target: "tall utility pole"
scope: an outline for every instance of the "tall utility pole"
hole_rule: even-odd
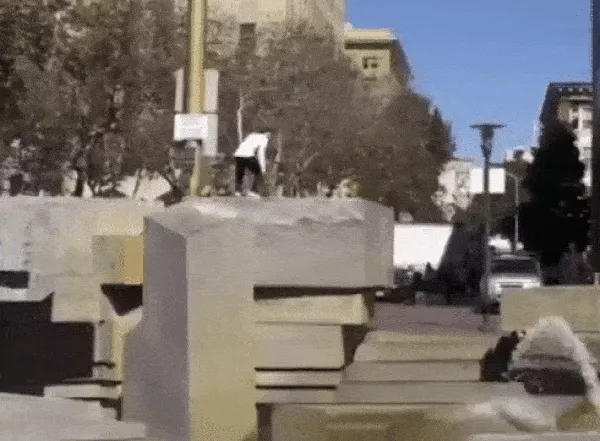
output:
[[[592,28],[591,41],[592,63],[592,78],[594,91],[593,118],[592,148],[591,169],[592,180],[591,191],[590,242],[592,253],[591,264],[594,275],[595,282],[598,281],[600,274],[600,8],[600,1],[596,0],[591,0],[591,14]],[[595,2],[599,2],[599,8],[594,7]]]
[[[204,77],[205,61],[206,26],[207,10],[207,0],[188,0],[189,16],[189,35],[188,50],[186,68],[186,89],[185,112],[189,114],[200,114],[204,113],[205,94],[205,81]],[[194,159],[194,166],[190,181],[190,196],[199,196],[202,189],[203,181],[207,178],[202,174],[207,165],[204,162],[204,149],[201,141],[196,141],[196,145]]]
[[[491,270],[491,259],[489,241],[491,230],[491,201],[489,183],[489,177],[491,157],[493,146],[493,139],[495,130],[505,127],[501,124],[486,123],[470,125],[472,128],[480,131],[481,139],[481,148],[484,160],[483,179],[483,191],[485,203],[484,220],[484,232],[482,241],[483,255],[484,260],[483,264],[483,286],[486,291],[489,290],[489,278]],[[487,323],[487,317],[485,309],[483,312],[484,322]],[[489,294],[485,291],[484,295]]]
[[[514,189],[515,193],[514,198],[514,207],[515,211],[514,218],[514,233],[512,249],[513,253],[515,253],[518,251],[519,237],[519,216],[520,194],[520,178],[516,175],[506,171],[506,176],[514,180]]]

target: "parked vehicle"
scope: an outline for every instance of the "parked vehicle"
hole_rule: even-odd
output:
[[[484,278],[481,279],[480,286],[482,305],[487,311],[492,312],[498,309],[501,301],[503,291],[506,289],[529,289],[542,286],[542,274],[540,264],[536,258],[532,256],[522,255],[502,255],[496,256],[492,259],[490,273],[488,282],[486,287]]]

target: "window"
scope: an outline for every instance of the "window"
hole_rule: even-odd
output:
[[[492,274],[514,273],[515,274],[537,274],[538,268],[536,261],[529,259],[500,259],[492,261],[491,266],[491,270]]]
[[[377,73],[379,69],[379,61],[377,57],[364,57],[362,66],[365,73],[367,77],[371,78],[376,77]]]
[[[256,23],[244,23],[239,26],[240,38],[240,47],[243,51],[254,52],[256,45]]]
[[[579,117],[575,116],[571,117],[571,126],[573,130],[578,130],[579,128]]]
[[[579,110],[581,121],[582,119],[582,129],[591,129],[592,127],[592,106],[588,105],[582,105]]]

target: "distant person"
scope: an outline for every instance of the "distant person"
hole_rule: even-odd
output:
[[[435,271],[432,266],[430,262],[427,262],[423,276],[423,282],[424,290],[432,292],[434,287],[433,286],[435,281],[436,275]]]
[[[266,169],[266,158],[267,150],[271,136],[271,131],[266,129],[250,133],[242,142],[234,153],[235,159],[235,196],[247,195],[253,197],[260,197],[258,193],[259,184],[263,182]],[[244,179],[248,171],[253,175],[253,183],[250,191],[244,191]]]
[[[570,243],[567,251],[563,254],[559,263],[559,276],[560,284],[565,285],[579,285],[586,284],[590,274],[590,268],[586,263],[582,253],[579,252],[575,243]]]

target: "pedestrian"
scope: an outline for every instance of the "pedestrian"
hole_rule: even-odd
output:
[[[579,285],[586,284],[589,277],[590,270],[584,259],[583,255],[579,252],[575,243],[570,243],[567,251],[563,254],[559,264],[559,276],[560,284],[565,285]]]
[[[234,153],[235,159],[235,196],[247,195],[253,197],[260,197],[258,193],[259,184],[263,182],[266,169],[266,165],[267,149],[272,135],[272,131],[268,129],[260,129],[249,134],[242,142]],[[248,171],[253,175],[253,183],[249,192],[244,191],[244,179]]]

